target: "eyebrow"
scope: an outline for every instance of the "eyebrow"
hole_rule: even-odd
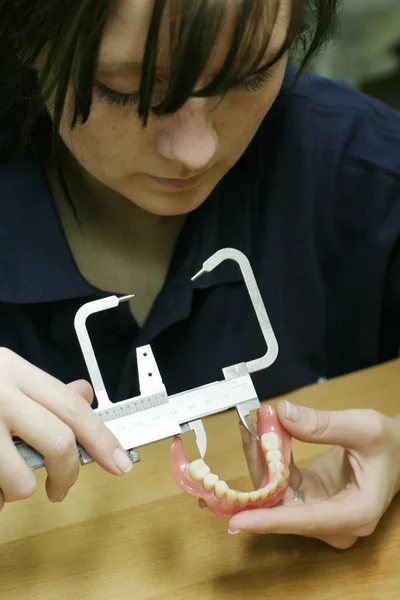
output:
[[[99,70],[106,71],[110,71],[118,69],[125,70],[137,70],[142,68],[142,63],[137,61],[127,60],[115,60],[109,59],[107,60],[99,61],[98,66]]]
[[[143,65],[142,61],[124,60],[116,60],[108,59],[106,60],[100,60],[98,64],[98,71],[102,72],[125,71],[136,71],[141,72]],[[156,70],[160,73],[164,73],[168,72],[167,66],[157,65]]]
[[[254,75],[256,75],[269,70],[270,69],[281,59],[286,52],[287,52],[288,48],[286,48],[286,43],[284,43],[279,50],[272,59],[265,63],[264,63],[249,74]]]

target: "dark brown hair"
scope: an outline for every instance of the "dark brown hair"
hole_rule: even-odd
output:
[[[44,111],[44,102],[51,96],[54,104],[54,131],[57,132],[64,106],[67,88],[70,81],[74,83],[75,98],[71,127],[88,120],[92,102],[93,86],[102,36],[108,19],[115,4],[115,0],[0,0],[0,51],[1,61],[0,84],[3,88],[2,99],[19,114],[18,120],[25,138]],[[176,111],[193,95],[209,96],[222,94],[236,81],[250,72],[260,68],[280,0],[237,0],[237,16],[229,50],[221,69],[204,89],[194,91],[222,27],[230,0],[154,0],[150,25],[143,60],[138,113],[145,125],[150,113],[161,115]],[[320,48],[332,30],[338,0],[292,0],[292,14],[285,42],[271,62],[277,61],[287,50],[302,48],[301,68],[305,66],[310,57]],[[171,57],[169,86],[163,99],[155,106],[152,101],[159,38],[167,8],[179,16]],[[45,61],[39,75],[32,67],[36,59],[45,49]]]

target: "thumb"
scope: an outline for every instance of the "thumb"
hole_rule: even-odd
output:
[[[320,411],[288,402],[284,400],[279,403],[277,407],[278,416],[284,428],[296,439],[301,441],[319,444],[336,445],[356,449],[360,449],[370,445],[371,441],[376,438],[376,428],[380,422],[379,415],[376,411],[355,409],[336,411]]]
[[[91,405],[93,401],[94,396],[93,390],[91,386],[87,381],[83,380],[77,380],[67,384],[67,387],[82,397]]]

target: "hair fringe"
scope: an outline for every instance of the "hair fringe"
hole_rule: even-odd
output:
[[[57,138],[70,81],[73,82],[74,100],[71,121],[72,128],[88,119],[92,106],[93,86],[102,36],[113,5],[113,0],[0,0],[0,53],[2,60],[0,71],[0,118],[12,111],[17,117],[21,147],[25,148],[34,135],[37,122],[47,118],[46,103],[51,102],[53,106],[53,143]],[[251,58],[254,42],[271,4],[266,0],[241,0],[229,50],[221,69],[203,89],[195,90],[196,84],[206,65],[224,22],[227,2],[211,0],[190,0],[190,9],[185,0],[155,0],[143,58],[138,115],[145,126],[151,113],[161,115],[176,112],[191,96],[224,94],[234,79],[241,78],[244,64],[255,68],[260,62],[269,41],[268,31],[260,37],[258,49]],[[292,0],[292,17],[285,44],[275,58],[277,60],[284,52],[300,48],[302,55],[299,74],[333,33],[339,0]],[[171,52],[171,74],[168,89],[162,101],[156,106],[152,105],[159,37],[163,28],[167,8],[179,17],[179,24],[169,30],[174,43]],[[44,62],[39,77],[34,66],[38,58]]]

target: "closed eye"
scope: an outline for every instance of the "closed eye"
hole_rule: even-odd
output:
[[[95,83],[95,88],[98,95],[101,98],[111,105],[128,106],[126,105],[135,106],[139,105],[140,96],[140,92],[124,93],[116,91],[97,81]],[[232,86],[232,90],[239,91],[249,92],[249,93],[258,91],[264,87],[271,79],[271,69],[265,69],[256,74],[236,83]]]
[[[255,92],[261,89],[270,81],[272,76],[272,72],[270,68],[260,71],[259,73],[249,77],[239,82],[234,85],[234,89],[241,91],[250,92]]]
[[[136,106],[139,102],[140,96],[139,92],[128,93],[124,93],[118,92],[101,83],[96,80],[95,85],[96,91],[99,97],[106,101],[108,104],[115,105],[119,105],[124,106],[129,105]]]

